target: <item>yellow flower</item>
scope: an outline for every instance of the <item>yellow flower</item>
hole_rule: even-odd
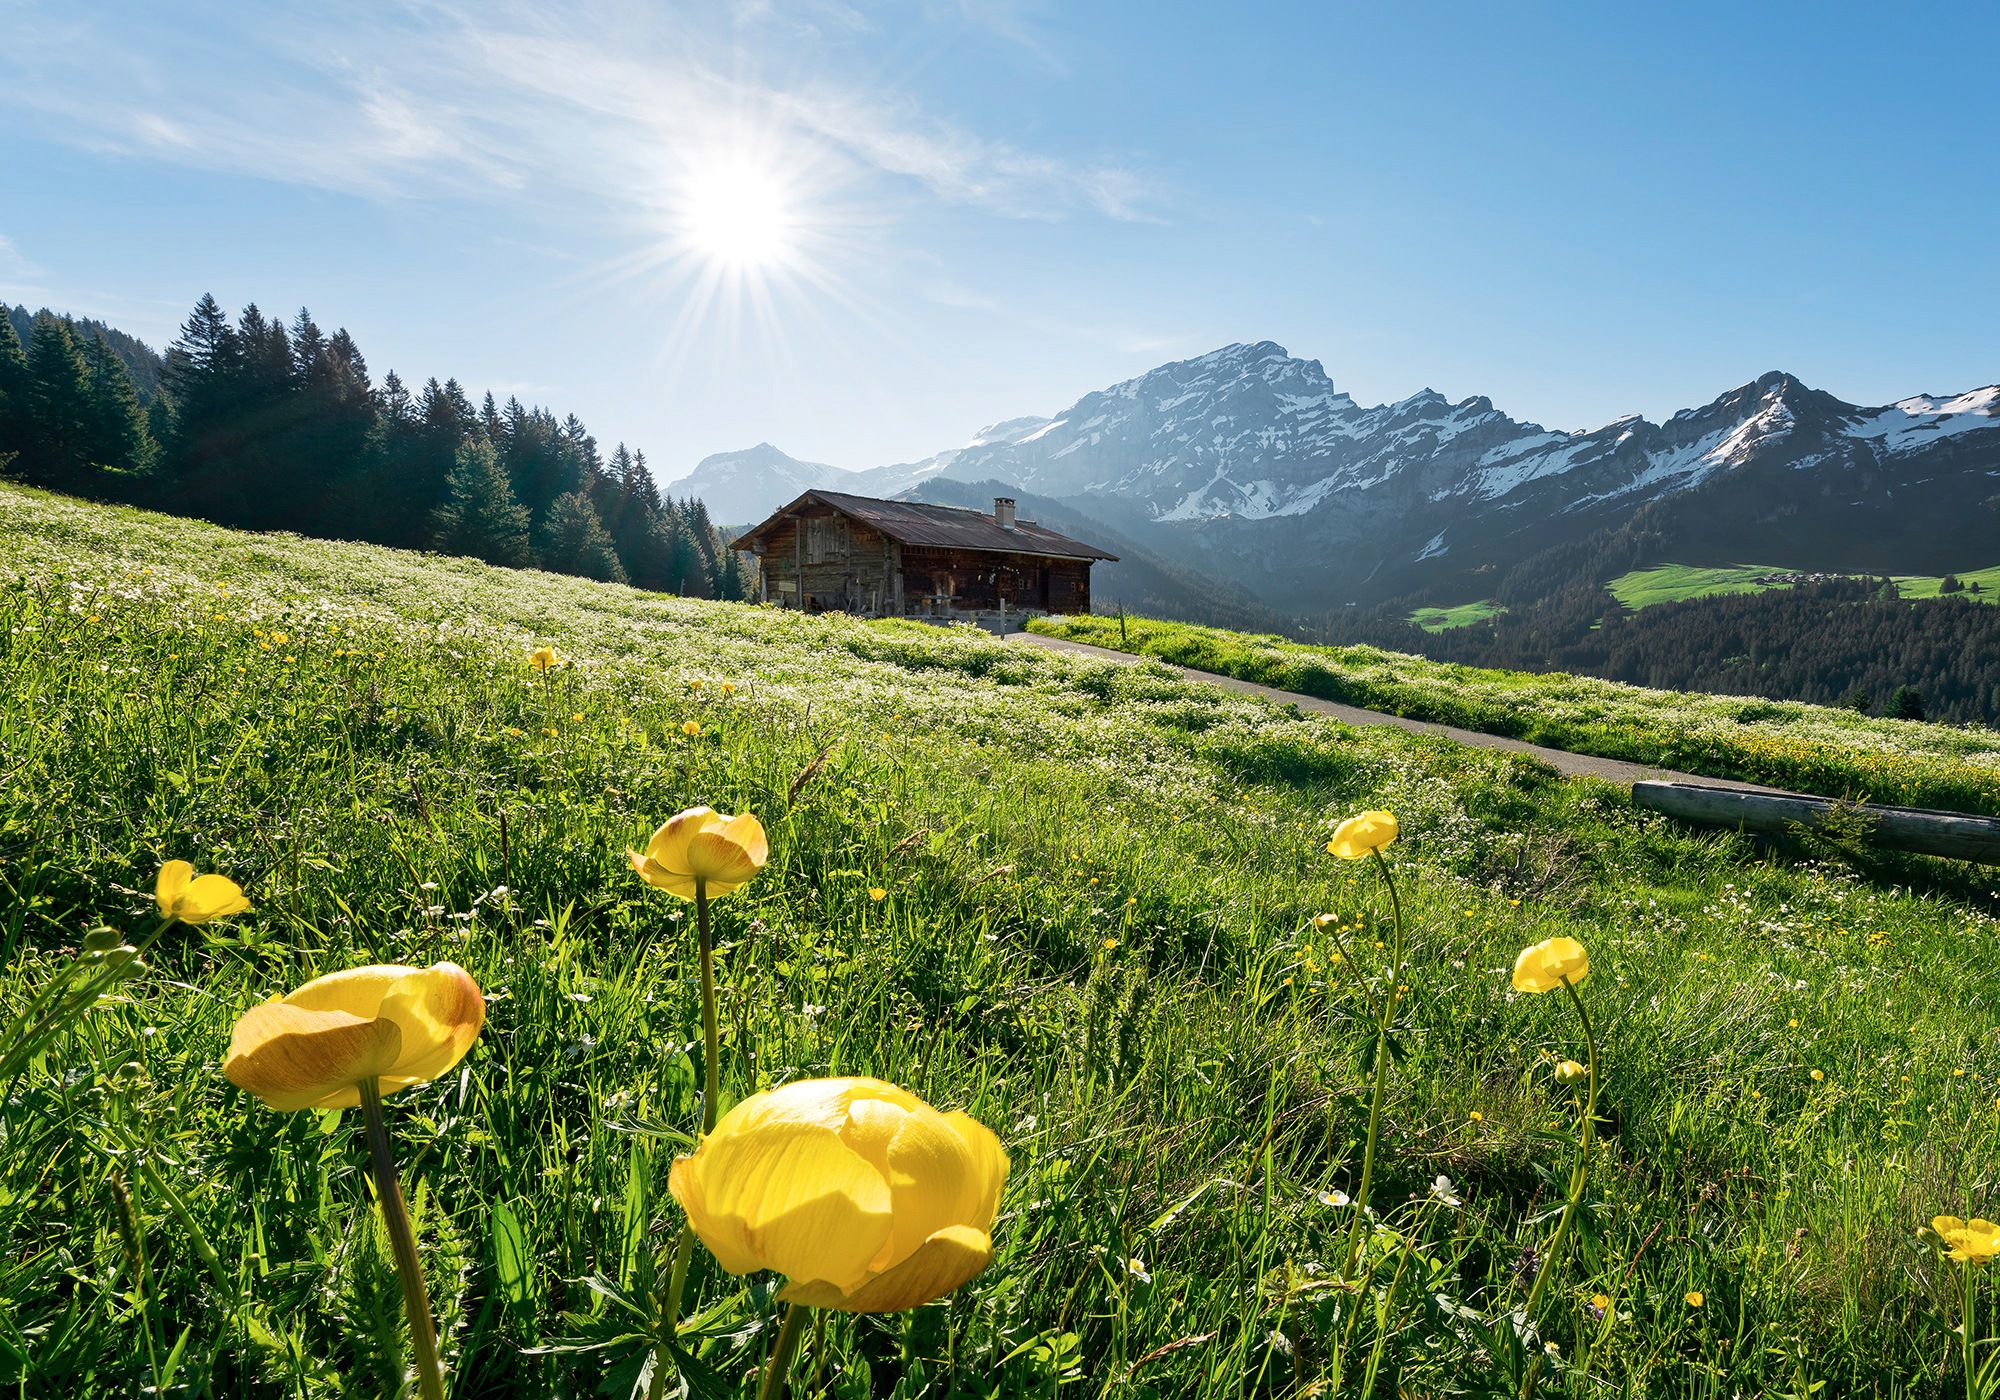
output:
[[[768,1268],[789,1277],[780,1300],[850,1312],[886,1312],[913,1308],[951,1292],[981,1271],[993,1256],[990,1232],[1010,1163],[991,1131],[961,1112],[943,1114],[896,1086],[867,1077],[801,1081],[751,1096],[728,1112],[692,1155],[674,1160],[668,1184],[696,1233],[727,1273],[742,1275]]]
[[[1563,1060],[1556,1066],[1555,1077],[1558,1082],[1567,1084],[1586,1077],[1588,1072],[1582,1063],[1572,1060]]]
[[[701,677],[697,676],[694,679],[688,682],[688,690],[701,690]]]
[[[631,866],[646,882],[685,899],[694,899],[698,883],[705,883],[707,894],[714,896],[729,894],[756,876],[768,858],[768,842],[757,817],[746,813],[732,818],[704,806],[688,809],[668,820],[652,835],[645,852],[627,851]]]
[[[1329,853],[1346,860],[1361,859],[1396,840],[1399,832],[1396,816],[1386,811],[1370,810],[1340,822],[1326,848]]]
[[[1484,1114],[1477,1110],[1469,1112],[1469,1121],[1473,1123],[1479,1123],[1484,1121]]]
[[[721,694],[727,697],[736,693],[737,687],[734,683],[725,681],[721,683],[719,687]]]
[[[698,737],[701,732],[701,726],[693,720],[687,720],[681,727],[681,732],[688,737]]]
[[[1685,1303],[1691,1308],[1701,1308],[1705,1302],[1705,1295],[1699,1291],[1689,1291],[1685,1296]]]
[[[441,962],[427,968],[375,964],[318,977],[286,996],[254,1006],[236,1022],[223,1068],[226,1077],[279,1111],[351,1107],[360,1103],[359,1085],[373,1077],[383,1095],[439,1077],[461,1060],[484,1026],[484,998],[469,973],[453,963]]]
[[[539,672],[545,672],[549,669],[563,664],[563,658],[557,649],[551,645],[532,649],[528,657],[529,665]]]
[[[1793,1018],[1788,1021],[1788,1028],[1794,1029],[1798,1028],[1800,1023],[1797,1018]]]
[[[1822,1070],[1816,1068],[1810,1071],[1809,1077],[1816,1082],[1824,1080],[1824,1074]]]
[[[885,888],[881,887],[871,887],[868,891],[869,898],[873,901],[879,902],[885,898],[887,892]]]
[[[194,925],[240,912],[248,907],[248,900],[235,882],[221,875],[211,874],[195,877],[190,862],[174,859],[161,867],[156,882],[156,898],[163,917]]]
[[[1555,937],[1524,949],[1517,958],[1512,979],[1514,989],[1521,992],[1542,993],[1553,990],[1566,981],[1572,985],[1580,984],[1587,977],[1589,969],[1587,953],[1580,943],[1568,937]]]
[[[1339,915],[1331,913],[1323,913],[1313,917],[1311,923],[1316,928],[1322,929],[1339,922]]]
[[[1951,1249],[1948,1257],[1961,1262],[1973,1264],[1988,1262],[2000,1253],[2000,1225],[1978,1217],[1968,1221],[1950,1216],[1940,1216],[1933,1219],[1932,1227]]]
[[[1600,1315],[1609,1310],[1612,1301],[1608,1295],[1600,1293],[1593,1295],[1590,1305],[1595,1308]]]

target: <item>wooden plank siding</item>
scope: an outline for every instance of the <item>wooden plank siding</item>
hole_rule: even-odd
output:
[[[770,549],[761,559],[760,597],[810,611],[842,611],[871,615],[937,615],[957,611],[995,611],[1004,600],[1009,611],[1087,613],[1091,604],[1089,561],[900,545],[864,524],[831,512],[802,511],[793,524],[791,548]]]
[[[1035,552],[1033,535],[1023,535],[1024,551],[911,542],[900,540],[810,493],[751,532],[751,553],[758,565],[757,596],[767,601],[810,611],[841,611],[869,616],[947,617],[965,613],[1011,612],[1077,613],[1090,611],[1090,558]]]

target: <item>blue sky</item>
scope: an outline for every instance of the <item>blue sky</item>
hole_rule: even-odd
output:
[[[2000,116],[1991,71],[1999,6],[1029,3],[1025,0],[827,0],[823,3],[315,5],[0,1],[0,297],[102,317],[162,345],[200,293],[349,327],[377,373],[446,377],[581,414],[601,439],[642,445],[665,480],[708,453],[768,440],[799,456],[857,468],[922,457],[1004,417],[1055,411],[1086,391],[1234,340],[1276,339],[1370,404],[1430,387],[1564,429],[1695,405],[1772,367],[1863,404],[2000,380]]]

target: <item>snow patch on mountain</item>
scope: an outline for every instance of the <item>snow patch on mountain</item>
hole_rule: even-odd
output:
[[[2000,427],[2000,384],[1941,399],[1925,395],[1913,396],[1848,420],[1847,434],[1856,438],[1880,440],[1890,452],[1908,451],[1956,434]]]

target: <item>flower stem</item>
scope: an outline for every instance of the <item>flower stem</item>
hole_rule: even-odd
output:
[[[415,1358],[419,1391],[424,1400],[444,1400],[443,1370],[439,1359],[434,1321],[387,1129],[377,1080],[371,1076],[359,1086],[376,1191],[386,1224],[404,1298]]]
[[[788,1307],[758,1391],[758,1400],[783,1400],[787,1392],[787,1378],[810,1310],[794,1302]]]
[[[714,956],[705,879],[696,876],[696,899],[705,1053],[705,1083],[703,1101],[703,1136],[713,1131],[718,1116],[719,1086],[719,1041],[714,968]]]
[[[703,1137],[713,1131],[718,1116],[719,1086],[719,1035],[714,970],[714,955],[705,878],[696,877],[696,904],[704,1038]],[[662,1331],[670,1337],[676,1334],[694,1240],[691,1224],[684,1223],[676,1244],[662,1316]],[[656,1350],[652,1377],[648,1390],[648,1400],[659,1400],[664,1388],[671,1358],[664,1344]]]
[[[1961,1267],[1963,1288],[1962,1297],[1962,1326],[1961,1333],[1963,1366],[1965,1371],[1967,1400],[1981,1400],[1975,1377],[1973,1337],[1975,1318],[1975,1272],[1970,1264]]]
[[[1390,1056],[1389,1036],[1398,1004],[1404,941],[1404,926],[1400,902],[1389,865],[1378,849],[1374,853],[1378,870],[1390,896],[1394,922],[1387,993],[1383,998],[1378,1026],[1371,1103],[1361,1179],[1353,1203],[1353,1217],[1343,1278],[1351,1278],[1357,1265],[1362,1245],[1361,1231],[1371,1196],[1382,1108],[1385,1097]]]
[[[1599,1082],[1599,1067],[1593,1027],[1587,1009],[1566,976],[1561,982],[1582,1022],[1588,1054],[1588,1092],[1579,1137],[1578,1149],[1571,1175],[1570,1192],[1556,1233],[1531,1289],[1525,1311],[1531,1321],[1549,1279],[1561,1265],[1564,1250],[1586,1186],[1595,1134],[1595,1106]]]

